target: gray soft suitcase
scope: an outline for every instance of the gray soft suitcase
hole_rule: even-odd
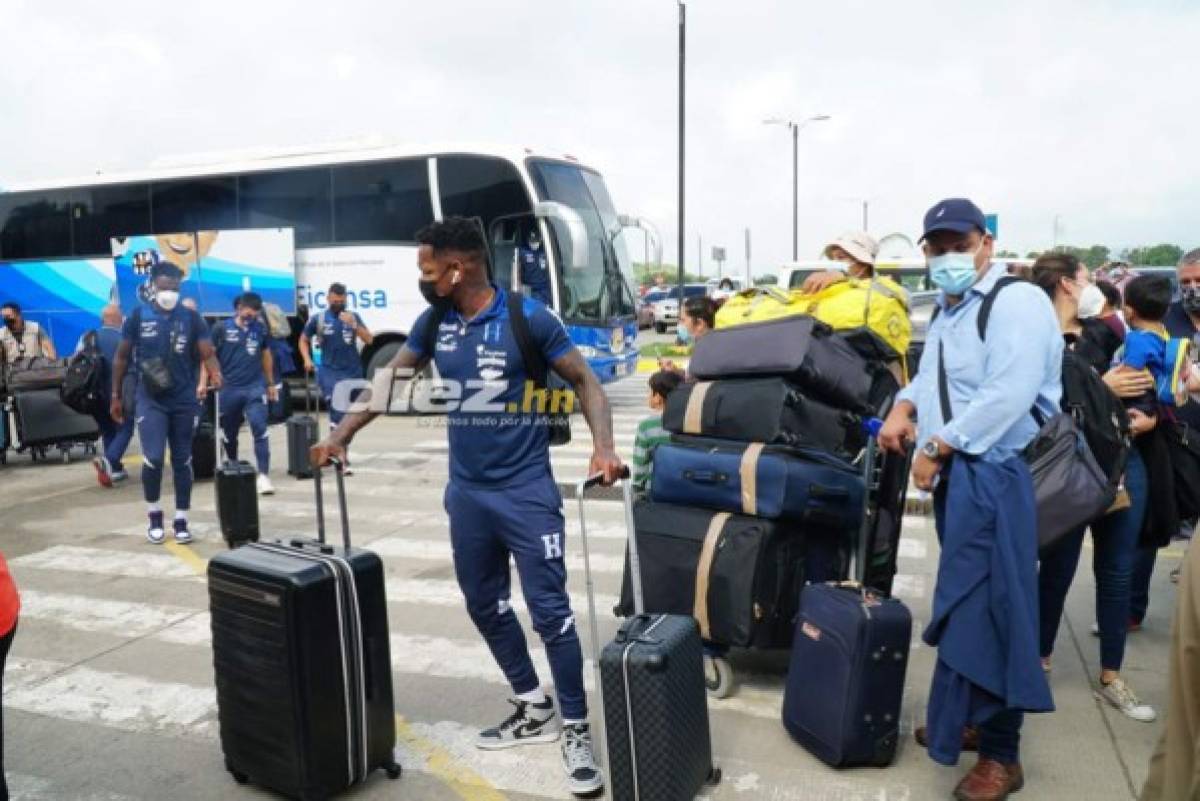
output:
[[[584,510],[586,490],[600,481],[597,476],[577,484],[590,621],[591,644],[600,694],[609,791],[614,801],[691,801],[706,783],[717,784],[721,772],[713,766],[703,661],[703,647],[697,622],[689,615],[645,614],[632,508],[632,488],[627,470],[622,482],[627,529],[635,614],[624,622],[613,641],[600,652]]]

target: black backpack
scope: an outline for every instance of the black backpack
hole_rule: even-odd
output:
[[[69,360],[64,381],[61,388],[61,396],[65,405],[82,414],[95,414],[103,408],[104,400],[103,371],[106,367],[105,360],[99,348],[96,331],[91,331],[83,338],[81,350]]]
[[[1082,432],[1097,463],[1115,485],[1123,474],[1131,445],[1130,419],[1123,403],[1108,387],[1086,356],[1066,348],[1063,352],[1061,409],[1065,412],[1071,414],[1078,428]],[[1023,280],[1015,277],[1007,277],[999,280],[991,291],[984,296],[977,320],[977,331],[981,340],[985,340],[987,327],[996,297],[1005,287]],[[930,320],[936,319],[939,306]]]

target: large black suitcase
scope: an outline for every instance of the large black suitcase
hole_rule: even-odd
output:
[[[824,762],[835,767],[870,765],[884,767],[893,761],[898,743],[902,697],[912,633],[912,616],[902,602],[862,584],[873,517],[872,504],[865,506],[856,561],[857,583],[808,585],[802,592],[796,631],[785,689],[782,716],[784,726],[795,740]],[[864,464],[869,486],[877,487],[874,437],[868,443]]]
[[[673,433],[722,438],[750,442],[810,447],[832,452],[840,452],[848,446],[848,429],[855,424],[850,415],[807,397],[784,378],[768,377],[684,383],[669,394],[663,414],[663,427]]]
[[[876,374],[887,369],[884,365],[866,360],[844,339],[835,335],[829,326],[811,317],[801,315],[715,330],[697,341],[689,362],[689,373],[702,380],[743,377],[779,376],[788,378],[814,397],[839,408],[863,414],[877,414],[872,392]]]
[[[219,465],[215,475],[215,501],[222,535],[230,549],[259,539],[260,529],[257,488],[257,469],[244,460],[221,459],[217,453]],[[219,393],[214,391],[214,413],[219,425],[220,416]],[[223,436],[216,436],[216,442],[223,443]]]
[[[703,663],[703,648],[697,623],[690,615],[645,614],[642,599],[631,484],[627,470],[622,481],[632,571],[635,614],[621,625],[615,639],[600,652],[584,510],[586,490],[600,481],[595,476],[576,485],[589,607],[591,647],[600,693],[609,788],[613,801],[690,801],[706,783],[718,783],[721,771],[713,766]]]
[[[633,507],[644,590],[645,609],[650,612],[693,616],[699,622],[703,639],[718,645],[783,649],[791,644],[799,590],[804,581],[804,539],[797,530],[769,520],[639,500]],[[629,561],[627,557],[618,614],[629,615],[634,611]],[[696,604],[697,593],[704,592],[704,603]]]
[[[192,449],[192,469],[194,479],[201,480],[212,479],[215,474],[217,461],[216,454],[217,441],[216,428],[213,423],[202,414],[193,432]]]
[[[75,411],[62,402],[59,389],[56,387],[13,392],[13,403],[16,434],[22,448],[93,442],[100,434],[95,418]]]
[[[319,404],[315,417],[313,413],[311,382],[306,380],[305,389],[305,414],[293,414],[286,422],[288,467],[288,474],[300,479],[312,478],[314,474],[309,455],[310,449],[319,440]]]
[[[374,769],[383,768],[392,779],[401,774],[394,760],[395,728],[383,564],[375,553],[351,547],[340,464],[337,473],[343,537],[342,548],[325,544],[320,474],[316,474],[318,538],[252,544],[216,555],[209,563],[208,574],[220,738],[227,768],[239,783],[250,781],[303,801],[326,799],[367,778]]]

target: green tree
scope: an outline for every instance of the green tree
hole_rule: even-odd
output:
[[[1007,250],[1002,250],[995,254],[995,258],[1019,258],[1019,254],[1015,252]]]
[[[754,284],[757,286],[770,285],[774,285],[778,284],[778,276],[775,274],[762,274],[754,278]]]
[[[1155,245],[1131,248],[1123,252],[1123,257],[1133,265],[1150,266],[1175,266],[1182,257],[1184,252],[1182,248],[1176,245],[1167,243],[1163,243]]]
[[[1097,244],[1086,248],[1065,245],[1055,248],[1055,252],[1072,255],[1093,270],[1110,260],[1111,252],[1107,246]]]

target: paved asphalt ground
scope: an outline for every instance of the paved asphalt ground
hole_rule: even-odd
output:
[[[212,482],[199,483],[194,497],[194,546],[151,546],[143,539],[144,519],[135,463],[133,482],[112,491],[97,487],[90,464],[78,456],[72,464],[34,464],[21,455],[0,469],[0,543],[21,589],[24,609],[4,680],[5,749],[13,798],[106,801],[130,799],[249,799],[270,797],[259,790],[236,786],[225,771],[217,737],[204,562],[223,547],[214,524]],[[471,747],[474,732],[507,716],[506,686],[463,609],[452,571],[442,497],[448,471],[444,432],[437,418],[382,418],[360,438],[353,453],[356,475],[348,480],[355,541],[382,554],[386,565],[400,759],[406,771],[398,783],[377,774],[348,799],[558,799],[567,797],[556,745],[487,754]],[[914,640],[904,707],[904,739],[894,767],[840,772],[826,768],[789,740],[778,721],[784,654],[734,653],[741,688],[733,699],[709,702],[715,755],[726,776],[705,798],[893,801],[948,798],[962,770],[935,766],[908,735],[923,715],[935,652]],[[1089,678],[1097,673],[1098,643],[1089,635],[1094,591],[1087,553],[1069,601],[1052,680],[1059,712],[1029,720],[1023,749],[1028,780],[1022,799],[1117,801],[1134,798],[1161,725],[1133,722],[1094,701]],[[1163,710],[1168,632],[1174,592],[1166,573],[1178,563],[1179,547],[1161,561],[1146,630],[1130,638],[1125,674],[1144,699]],[[617,626],[609,611],[618,592],[625,532],[619,503],[603,499],[590,505],[601,636],[608,639]],[[906,519],[897,593],[911,606],[919,628],[928,618],[939,552],[929,519]],[[267,536],[313,532],[312,484],[283,474],[284,431],[278,426],[271,434],[278,494],[260,503]],[[610,386],[620,450],[628,458],[635,425],[644,413],[644,376]],[[567,498],[570,587],[586,644],[586,609],[575,503]],[[558,481],[571,484],[584,475],[591,444],[580,420],[575,442],[553,454]],[[549,680],[540,646],[536,649],[541,676]]]

